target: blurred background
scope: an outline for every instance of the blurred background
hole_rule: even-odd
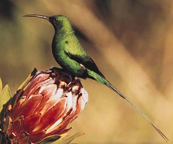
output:
[[[55,15],[59,14],[66,15],[71,20],[77,36],[85,49],[94,60],[102,72],[112,84],[124,94],[156,124],[170,140],[170,144],[173,138],[173,66],[173,1],[167,0],[107,0],[103,1],[99,0],[65,0],[36,0],[25,1],[19,0],[0,0],[0,75],[4,84],[9,84],[13,93],[21,83],[35,67],[39,70],[44,70],[54,66],[60,67],[55,61],[52,55],[51,48],[52,38],[54,34],[54,29],[48,22],[40,19],[21,17],[26,14],[32,14]],[[106,87],[94,81],[88,79],[82,81],[83,85],[89,94],[89,102],[84,110],[76,120],[70,125],[74,128],[69,132],[72,134],[78,132],[85,132],[85,135],[78,138],[74,142],[81,144],[161,144],[165,142],[149,123],[126,102],[116,94]]]

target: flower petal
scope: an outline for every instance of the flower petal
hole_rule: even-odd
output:
[[[66,131],[70,130],[72,128],[65,130],[67,129],[65,129],[70,122],[72,120],[68,119],[66,120],[64,120],[58,125],[53,129],[51,130],[53,131],[48,131],[50,132],[46,133],[45,137],[46,136],[57,134],[59,135]]]
[[[21,119],[19,118],[17,119],[13,122],[12,128],[12,132],[16,134],[14,135],[19,135],[21,130]]]
[[[81,90],[80,96],[81,94],[81,98],[79,102],[78,101],[78,105],[80,105],[81,112],[83,110],[88,101],[88,94],[83,87]]]
[[[83,93],[83,90],[82,93],[78,96],[77,97],[74,93],[73,98],[73,108],[72,108],[68,111],[66,115],[63,119],[61,123],[55,127],[54,128],[52,131],[52,132],[47,133],[45,136],[51,135],[54,134],[59,134],[63,133],[63,132],[69,123],[70,123],[75,119],[76,119],[78,115],[80,112],[81,111],[82,111],[85,105],[88,100],[88,95],[87,93]],[[85,97],[82,96],[85,95]]]
[[[32,115],[24,119],[23,123],[23,127],[24,131],[28,132],[26,133],[31,133],[35,127],[39,124],[41,116],[39,113],[38,114]]]
[[[20,132],[19,135],[18,133],[14,139],[14,143],[15,143],[16,139],[19,144],[29,144],[29,138],[27,133],[25,132]],[[13,143],[12,141],[11,143]]]
[[[35,142],[41,141],[45,134],[45,130],[41,130],[33,132],[29,135],[29,138],[32,143],[37,143]]]
[[[38,106],[36,111],[40,112],[43,108],[44,106],[45,108],[45,103],[49,100],[51,96],[55,95],[56,89],[57,91],[57,86],[54,84],[50,84],[52,85],[49,85],[43,88],[41,88],[40,92],[43,96],[43,98],[39,106]]]
[[[21,106],[19,111],[18,112],[17,116],[22,116],[23,114],[24,118],[25,118],[30,115],[35,113],[36,109],[40,104],[42,98],[43,98],[41,94],[36,95],[30,96],[30,98],[24,102]]]
[[[42,110],[39,112],[42,114],[46,113],[49,109],[50,109],[59,101],[61,96],[62,96],[63,92],[63,89],[59,88],[56,93],[56,94],[51,96],[44,106]]]
[[[65,104],[66,106],[66,99],[65,97],[63,98],[58,102],[57,102],[55,106],[54,106],[50,109],[44,114],[43,115],[40,121],[40,124],[33,130],[36,131],[43,129],[46,129],[52,125],[54,123],[60,118],[63,116],[66,111]]]
[[[23,95],[26,95],[27,97],[33,94],[33,92],[34,92],[45,83],[48,81],[50,81],[49,76],[49,74],[39,74],[41,75],[37,75],[33,81],[31,81],[31,83],[27,88]]]

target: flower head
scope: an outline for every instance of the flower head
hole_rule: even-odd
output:
[[[88,100],[88,95],[82,86],[79,79],[73,79],[69,73],[63,71],[63,70],[55,68],[45,71],[40,71],[30,77],[25,82],[21,88],[17,93],[15,99],[14,104],[9,104],[7,108],[8,108],[9,113],[5,119],[4,117],[4,126],[8,118],[9,124],[6,133],[9,139],[13,143],[17,142],[20,143],[36,143],[52,135],[60,135],[68,131],[70,128],[66,128],[68,124],[72,122],[84,108]]]

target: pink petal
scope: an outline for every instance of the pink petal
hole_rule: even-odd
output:
[[[64,117],[62,122],[56,127],[53,129],[53,131],[45,135],[48,136],[46,135],[51,135],[56,133],[57,134],[63,133],[63,131],[67,126],[67,125],[73,121],[73,120],[77,118],[78,115],[82,109],[81,108],[83,107],[81,107],[84,101],[84,103],[85,103],[82,96],[80,95],[81,96],[76,97],[78,96],[73,97],[73,107],[72,111],[70,108],[69,113],[68,111],[66,117]]]
[[[54,134],[59,135],[60,135],[65,133],[72,129],[72,127],[68,128],[69,129],[62,128],[62,130],[58,130],[56,129],[46,134],[45,134],[44,138],[47,137],[51,135],[56,135]]]
[[[88,94],[83,87],[81,90],[80,96],[81,94],[81,97],[78,101],[78,105],[80,105],[79,108],[80,106],[80,111],[82,111],[87,103],[88,101]]]
[[[49,109],[50,109],[59,101],[61,96],[62,96],[63,92],[63,91],[64,90],[59,88],[56,93],[56,94],[51,96],[47,102],[46,102],[44,106],[40,112],[42,114],[46,113]]]
[[[43,115],[40,121],[40,124],[36,127],[34,131],[37,131],[42,129],[46,129],[52,125],[54,123],[60,118],[63,116],[66,111],[66,108],[64,107],[66,104],[66,99],[65,97],[63,98],[58,102],[57,103],[57,104],[50,109],[44,114]]]
[[[21,104],[26,100],[24,99],[20,99],[22,100],[19,100],[12,110],[12,112],[10,116],[12,119],[15,119],[18,115],[20,108]]]
[[[51,131],[44,136],[46,137],[50,135],[59,134],[65,133],[64,132],[69,130],[72,128],[68,129],[65,129],[70,122],[70,119],[66,120],[62,120],[64,121],[56,127]]]
[[[25,119],[28,115],[29,116],[35,113],[36,109],[40,104],[42,98],[43,98],[41,94],[37,95],[30,96],[30,98],[23,103],[20,108],[17,115],[20,116],[22,116],[23,115]]]
[[[23,127],[24,131],[28,132],[26,133],[31,133],[34,128],[39,124],[41,116],[40,114],[34,114],[36,115],[32,115],[24,119],[23,123]]]
[[[12,129],[13,133],[15,133],[15,135],[19,135],[21,130],[21,119],[17,118],[19,119],[17,119],[13,122]]]
[[[78,109],[75,111],[72,110],[74,109],[70,109],[69,112],[66,113],[69,114],[65,116],[60,124],[55,127],[52,131],[47,134],[46,133],[46,137],[47,135],[58,134],[64,133],[63,132],[69,123],[73,122],[71,121],[74,120],[76,118],[79,112],[79,109]]]
[[[51,81],[47,78],[49,78],[49,74],[38,74],[40,75],[36,76],[34,80],[30,82],[30,84],[27,88],[23,95],[27,96],[28,98],[28,96],[33,94],[33,92],[37,90],[38,92],[39,88],[40,87],[45,83],[47,82],[45,81]]]
[[[42,140],[42,138],[43,138],[45,134],[45,130],[39,130],[41,131],[36,131],[31,133],[29,136],[29,140],[33,143],[40,142],[38,141]]]
[[[57,89],[57,85],[53,84],[51,84],[47,86],[41,91],[40,92],[43,96],[50,95],[56,94],[55,93]]]
[[[77,102],[76,103],[72,105],[74,106],[73,109],[74,111],[70,114],[69,115],[67,119],[71,119],[70,123],[71,122],[79,115],[79,114],[83,109],[88,101],[88,95],[84,89],[80,89],[82,90],[82,94],[81,92],[77,98],[77,100],[75,100],[75,97],[74,100],[75,101]]]
[[[62,125],[68,125],[70,123],[77,117],[81,110],[81,109],[80,105],[81,107],[80,103],[82,98],[80,95],[80,98],[79,96],[76,104],[75,102],[75,104],[72,111],[70,112],[72,113],[70,113],[66,116],[62,122]]]
[[[28,135],[24,132],[22,132],[16,136],[17,142],[20,144],[25,144],[29,143],[29,139]]]
[[[46,103],[52,95],[54,95],[57,89],[57,86],[54,84],[53,84],[46,86],[41,92],[41,93],[43,96],[43,98],[39,106],[38,106],[36,111],[40,112],[43,108],[43,106],[44,108]]]

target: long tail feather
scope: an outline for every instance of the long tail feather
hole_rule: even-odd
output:
[[[114,91],[120,96],[124,99],[132,106],[147,120],[154,128],[163,138],[167,143],[169,140],[166,136],[153,122],[141,111],[127,98],[119,91],[112,85],[110,84],[108,87],[112,89]]]
[[[169,140],[153,122],[142,112],[128,99],[119,91],[107,80],[103,77],[96,73],[88,69],[87,68],[87,72],[90,79],[91,78],[97,81],[98,82],[103,84],[107,86],[113,90],[114,91],[120,96],[124,99],[133,107],[147,120],[154,128],[163,138],[167,143]]]

